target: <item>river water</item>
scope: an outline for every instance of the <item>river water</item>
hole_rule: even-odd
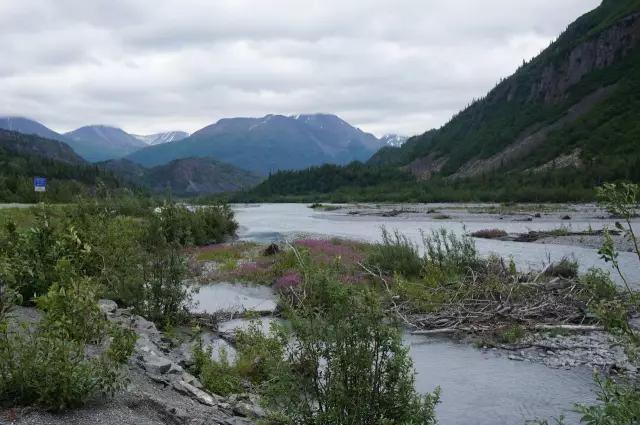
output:
[[[508,217],[502,220],[491,214],[470,214],[463,211],[453,212],[449,220],[435,220],[425,214],[407,217],[352,216],[339,212],[317,212],[303,204],[259,204],[261,205],[235,206],[236,218],[240,225],[239,236],[246,240],[267,241],[289,239],[301,234],[338,237],[369,241],[380,241],[382,226],[400,231],[420,246],[422,241],[421,232],[445,228],[458,234],[485,229],[497,228],[512,233],[525,233],[531,230],[551,230],[563,227],[573,231],[592,229],[613,228],[615,220],[598,218],[604,213],[590,206],[573,206],[571,222],[562,219],[566,212],[546,215],[531,222],[514,221],[517,217]],[[476,239],[476,245],[480,253],[486,255],[494,253],[506,258],[512,258],[519,268],[539,270],[550,260],[558,260],[566,257],[578,259],[582,273],[592,267],[606,268],[596,249],[564,245],[498,241],[500,240]],[[640,269],[637,256],[628,252],[620,252],[619,257],[620,265],[631,282],[640,282]],[[451,204],[434,204],[434,208],[445,211]],[[640,230],[640,221],[633,224]],[[618,276],[612,272],[612,277],[618,281]]]
[[[443,338],[432,338],[407,334],[404,339],[410,350],[416,371],[416,388],[422,392],[430,392],[438,385],[442,391],[442,401],[437,408],[438,419],[442,425],[522,425],[528,420],[566,415],[568,424],[578,424],[578,417],[570,411],[574,403],[595,401],[592,371],[582,367],[567,370],[554,369],[535,363],[510,360],[505,355],[493,350],[484,350]],[[371,241],[380,239],[380,226],[399,230],[416,242],[421,242],[420,229],[427,231],[444,227],[459,234],[487,228],[500,228],[510,232],[526,232],[530,230],[547,230],[567,225],[560,217],[548,216],[537,222],[519,222],[476,214],[460,214],[449,220],[433,220],[429,217],[387,218],[376,216],[350,216],[336,212],[317,212],[301,204],[265,204],[256,206],[235,206],[236,217],[240,225],[239,235],[241,239],[265,242],[292,239],[301,235],[331,236]],[[550,259],[559,259],[565,256],[575,257],[580,263],[582,271],[594,266],[603,267],[596,250],[571,246],[477,240],[477,246],[481,254],[493,253],[512,258],[521,267],[538,269]],[[216,284],[203,288],[196,298],[204,310],[259,306],[271,308],[275,296],[264,289],[244,285]],[[572,230],[596,229],[613,223],[588,214],[578,213],[569,225]],[[620,253],[621,264],[636,282],[639,275],[632,254]],[[240,319],[221,325],[227,331],[244,324]]]

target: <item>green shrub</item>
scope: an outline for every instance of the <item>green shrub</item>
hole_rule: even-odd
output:
[[[5,329],[0,335],[0,400],[11,405],[19,404],[23,405],[38,404],[48,409],[57,410],[79,406],[94,397],[110,395],[122,387],[124,382],[117,370],[110,362],[101,357],[90,359],[86,357],[84,344],[74,341],[61,338],[56,334],[40,329],[32,332],[27,330],[17,334],[9,334]]]
[[[589,300],[594,301],[604,300],[607,301],[617,298],[619,293],[617,285],[612,280],[609,274],[600,269],[592,268],[580,278],[580,283],[586,288]]]
[[[509,344],[514,344],[518,342],[525,336],[526,332],[525,328],[520,325],[512,325],[501,331],[498,335],[498,341],[502,343]]]
[[[193,351],[195,364],[193,371],[208,390],[216,394],[226,395],[242,391],[242,382],[260,385],[274,378],[278,375],[284,361],[284,352],[288,335],[280,325],[273,325],[269,334],[265,335],[262,331],[258,321],[252,321],[247,329],[236,331],[236,344],[237,354],[234,362],[229,361],[226,350],[221,347],[215,359],[211,346],[204,351],[200,340]]]
[[[589,406],[579,405],[577,409],[582,416],[581,423],[589,425],[634,425],[640,423],[640,388],[637,382],[623,382],[617,383],[610,379],[595,378],[599,387],[598,396],[599,404]]]
[[[392,274],[397,273],[409,277],[414,277],[419,275],[422,271],[423,265],[417,246],[397,230],[391,233],[384,227],[382,227],[382,241],[374,246],[367,259],[367,263],[373,268],[387,274]]]
[[[117,325],[112,325],[109,330],[109,336],[111,337],[111,341],[107,350],[106,354],[109,359],[119,364],[126,363],[133,353],[135,349],[135,344],[137,340],[137,335],[133,330],[124,328]]]
[[[57,331],[61,338],[84,342],[94,342],[102,339],[106,331],[106,322],[97,303],[97,291],[94,283],[88,278],[77,277],[70,264],[67,260],[60,260],[56,268],[61,280],[50,287],[48,293],[37,300],[38,307],[46,312],[42,326],[48,329]]]
[[[480,265],[481,261],[478,256],[474,241],[472,237],[468,235],[464,235],[459,237],[443,228],[439,230],[435,230],[428,234],[423,232],[422,236],[425,252],[425,260],[428,268],[437,268],[448,273],[461,274],[465,274],[471,269],[475,269]]]
[[[214,394],[225,396],[235,393],[242,392],[241,379],[235,367],[230,362],[226,351],[223,347],[218,354],[218,359],[214,359],[211,346],[204,351],[201,340],[193,350],[194,367],[193,372],[199,378],[204,387],[210,392]]]
[[[270,380],[266,394],[269,406],[280,413],[292,423],[317,424],[436,424],[434,408],[438,400],[438,392],[422,396],[415,392],[412,364],[407,349],[402,343],[400,330],[390,323],[379,303],[379,298],[371,292],[338,283],[324,273],[314,273],[305,283],[306,301],[288,314],[291,322],[293,337],[287,349],[287,367],[282,369]]]
[[[284,358],[284,353],[288,335],[282,326],[276,324],[272,324],[269,335],[265,335],[262,331],[259,321],[252,321],[247,330],[238,330],[236,333],[236,340],[238,357],[236,361],[235,367],[239,375],[255,384],[260,384],[273,378],[278,372]]]
[[[45,308],[44,318],[35,326],[10,326],[6,317],[0,317],[0,403],[11,405],[39,404],[48,409],[57,410],[78,406],[94,397],[110,395],[122,388],[125,382],[114,359],[122,361],[132,352],[132,348],[126,349],[121,347],[130,347],[130,336],[128,341],[123,340],[124,331],[115,337],[111,347],[101,354],[90,357],[87,353],[86,341],[92,341],[101,346],[103,334],[108,325],[106,318],[99,311],[94,292],[84,279],[77,279],[72,275],[63,283],[53,285],[47,295],[39,300]],[[58,273],[68,269],[69,265],[61,262]]]
[[[204,245],[223,242],[226,237],[234,234],[237,229],[237,224],[233,219],[233,211],[225,204],[221,204],[199,207],[191,210],[184,206],[169,202],[165,202],[156,214],[162,223],[162,231],[167,242],[171,243],[175,242],[181,245]]]

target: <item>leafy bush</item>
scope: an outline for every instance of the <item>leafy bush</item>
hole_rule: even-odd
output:
[[[101,395],[111,395],[123,386],[124,381],[112,363],[101,357],[91,359],[86,357],[84,344],[76,341],[61,338],[56,332],[52,333],[45,329],[33,331],[24,330],[20,333],[9,333],[5,322],[0,330],[0,400],[12,405],[17,404],[38,404],[52,410],[59,410],[80,405],[92,398]]]
[[[53,284],[46,295],[38,298],[38,307],[46,312],[42,326],[48,329],[54,329],[63,338],[83,342],[92,342],[99,341],[104,335],[106,331],[106,322],[96,301],[97,297],[97,291],[94,283],[88,278],[80,278],[75,275],[67,261],[61,260],[57,267],[61,281]]]
[[[422,237],[425,250],[425,260],[428,268],[436,268],[440,270],[456,274],[466,274],[468,270],[477,268],[481,263],[472,237],[465,235],[459,237],[443,228],[441,229],[432,231],[430,234],[422,233]]]
[[[588,295],[591,300],[596,301],[604,300],[609,301],[617,298],[619,293],[617,285],[612,280],[609,274],[601,270],[602,269],[591,268],[587,273],[580,278],[580,282],[587,290]]]
[[[111,341],[107,350],[106,354],[109,359],[119,364],[126,363],[133,353],[135,348],[135,344],[137,339],[137,335],[133,330],[124,328],[117,325],[112,325],[109,330],[109,334],[111,338]]]
[[[423,267],[423,263],[418,251],[418,247],[405,236],[396,230],[391,234],[384,226],[382,229],[382,241],[374,246],[367,259],[367,263],[373,268],[387,274],[399,273],[407,277],[413,277],[418,276],[421,272]]]
[[[434,408],[438,400],[438,392],[421,397],[415,392],[413,371],[407,348],[403,346],[399,329],[389,323],[379,303],[379,298],[371,292],[340,284],[325,274],[314,272],[305,283],[306,302],[290,312],[293,337],[287,349],[287,367],[283,367],[268,383],[266,397],[271,408],[288,418],[289,423],[320,424],[338,423],[361,424],[436,424]]]
[[[284,352],[287,341],[288,335],[282,326],[274,324],[269,334],[265,335],[262,331],[258,321],[252,321],[247,330],[236,330],[236,344],[237,352],[235,361],[231,362],[224,347],[219,350],[215,359],[211,346],[204,351],[200,340],[194,349],[194,366],[193,371],[208,390],[216,394],[226,395],[242,391],[242,382],[259,385],[277,376],[284,361]]]
[[[93,397],[111,395],[123,386],[125,382],[119,371],[118,362],[124,362],[132,352],[131,336],[126,336],[126,331],[117,331],[109,348],[101,354],[91,357],[87,356],[86,341],[102,342],[100,337],[108,325],[105,317],[100,314],[95,295],[90,286],[85,288],[86,280],[77,279],[72,274],[65,283],[54,284],[47,295],[40,300],[45,309],[45,316],[35,327],[11,325],[6,317],[0,316],[0,402],[10,404],[38,404],[52,410],[59,410],[80,405]],[[61,266],[58,271],[67,270],[67,264]]]
[[[577,410],[582,414],[581,423],[589,425],[633,425],[640,422],[640,389],[637,382],[627,382],[617,383],[610,379],[605,379],[597,378],[596,381],[599,387],[598,396],[599,404],[589,406],[579,405]]]
[[[236,333],[236,340],[238,355],[235,366],[239,375],[250,380],[253,384],[260,384],[269,380],[279,373],[278,370],[283,361],[285,349],[287,343],[288,335],[283,326],[273,323],[270,329],[270,333],[266,335],[261,331],[260,321],[252,321],[247,330],[238,330]]]
[[[192,371],[198,377],[205,388],[211,393],[226,396],[233,393],[238,393],[242,391],[241,380],[236,368],[230,362],[226,351],[223,347],[218,354],[218,359],[213,359],[213,352],[211,347],[205,350],[202,346],[202,341],[199,341],[193,351],[194,366]]]
[[[199,207],[191,210],[184,206],[175,203],[165,202],[159,209],[157,215],[162,223],[162,231],[167,242],[172,243],[176,242],[183,246],[190,245],[195,245],[199,246],[223,242],[226,237],[234,234],[237,229],[237,224],[233,219],[233,211],[225,204],[221,204]]]

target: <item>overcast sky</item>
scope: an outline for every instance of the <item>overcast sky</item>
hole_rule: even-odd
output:
[[[380,135],[388,132],[412,135],[441,125],[475,97],[480,97],[500,79],[512,73],[522,61],[536,55],[574,19],[597,6],[601,0],[142,0],[0,0],[0,114],[29,116],[58,131],[67,131],[82,125],[99,123],[119,126],[134,134],[170,130],[194,131],[223,117],[322,112],[334,113],[365,130]]]

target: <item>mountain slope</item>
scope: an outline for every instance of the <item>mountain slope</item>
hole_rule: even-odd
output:
[[[83,157],[92,162],[122,157],[143,148],[147,146],[146,143],[118,128],[101,125],[91,125],[79,128],[64,135],[70,145]]]
[[[45,139],[38,136],[3,130],[0,130],[0,202],[35,202],[42,197],[50,201],[65,202],[70,202],[78,195],[91,193],[99,180],[108,188],[116,188],[121,186],[120,182],[112,173],[89,164],[73,152],[71,148],[65,144],[55,140]],[[35,194],[33,186],[33,179],[36,175],[48,178],[47,192],[43,194]]]
[[[148,135],[132,135],[136,138],[142,141],[147,145],[155,145],[167,143],[181,140],[189,137],[189,134],[183,131],[171,131],[169,132],[165,132]]]
[[[259,176],[233,166],[208,158],[186,158],[172,161],[167,164],[147,169],[126,159],[111,160],[99,164],[101,168],[109,169],[124,180],[139,186],[148,188],[154,192],[160,193],[167,191],[179,196],[204,195],[226,192],[233,192],[248,189],[258,184],[261,180]]]
[[[257,173],[264,174],[281,169],[302,169],[325,163],[345,164],[355,160],[366,160],[381,146],[380,142],[372,135],[351,126],[336,116],[322,114],[290,116],[270,115],[260,118],[241,118],[223,119],[192,134],[189,138],[179,141],[146,148],[131,155],[127,158],[146,166],[160,165],[175,159],[191,157],[210,157]]]
[[[24,117],[0,117],[0,129],[17,132],[29,135],[35,135],[44,138],[53,140],[64,141],[64,137],[60,134],[52,130],[38,122]]]
[[[20,132],[9,131],[0,129],[0,147],[7,152],[12,152],[23,155],[31,155],[49,159],[63,163],[70,164],[86,164],[86,161],[76,154],[69,146],[62,142],[37,136],[33,134],[24,134]]]
[[[596,184],[598,179],[630,177],[636,162],[640,160],[640,147],[637,141],[640,129],[640,101],[638,97],[640,86],[640,1],[635,1],[606,0],[600,7],[578,19],[548,48],[530,62],[522,66],[514,75],[498,84],[488,95],[460,113],[440,129],[412,138],[400,148],[380,150],[369,163],[401,166],[423,180],[439,177],[458,180],[486,177],[494,173],[512,172],[518,175],[528,175],[530,170],[577,151],[581,161],[570,163],[571,168],[582,163],[591,176],[584,184]],[[603,164],[595,170],[587,165]]]

